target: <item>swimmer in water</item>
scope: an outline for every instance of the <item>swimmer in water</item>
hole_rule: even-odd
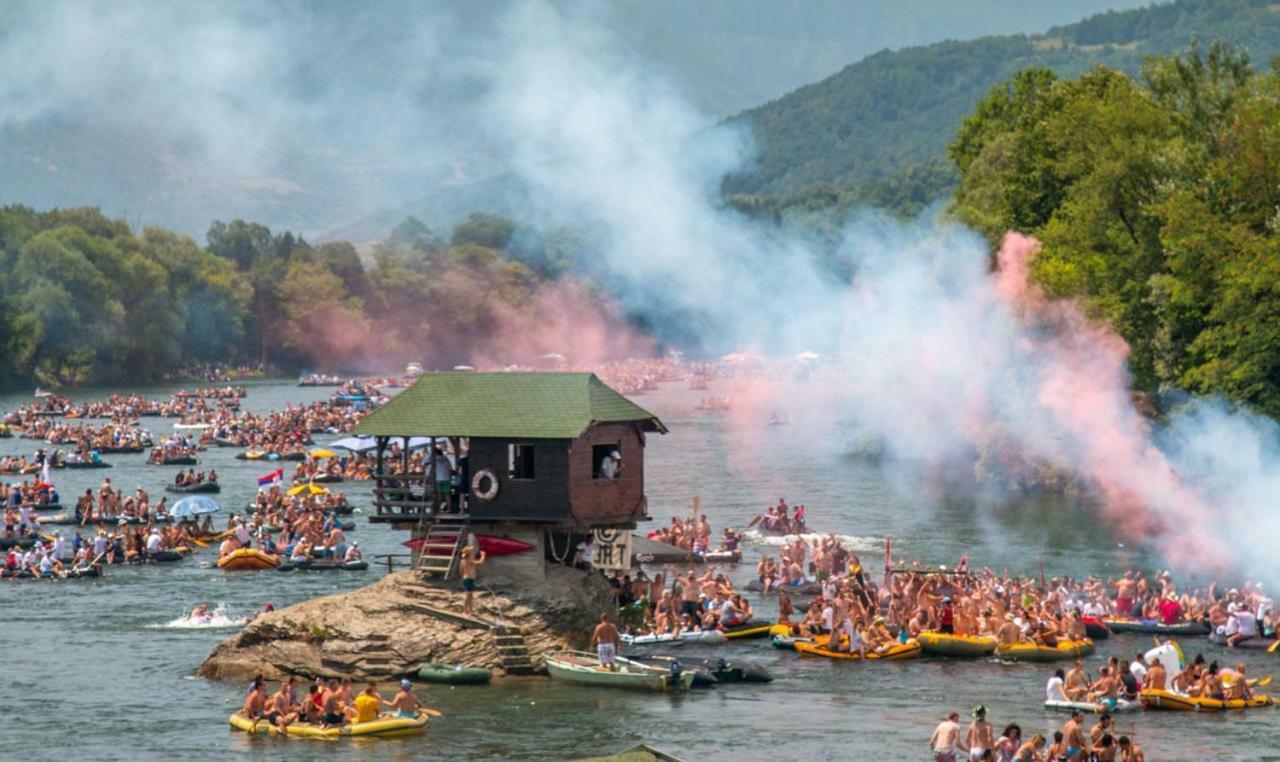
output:
[[[207,624],[211,622],[213,618],[206,603],[199,603],[193,610],[190,616],[191,620],[201,624]]]

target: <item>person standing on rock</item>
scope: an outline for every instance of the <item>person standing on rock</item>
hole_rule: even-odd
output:
[[[486,554],[481,550],[477,558],[474,554],[475,549],[468,545],[463,547],[461,551],[460,568],[464,593],[463,613],[468,616],[474,616],[473,601],[476,579],[477,567],[485,562]]]
[[[609,613],[602,613],[598,624],[595,629],[591,641],[591,645],[596,645],[598,657],[601,667],[611,670],[615,668],[616,663],[615,659],[618,643],[620,639],[618,630],[609,620]]]

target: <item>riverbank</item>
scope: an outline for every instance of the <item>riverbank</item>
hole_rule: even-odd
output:
[[[611,607],[610,588],[602,577],[562,566],[549,566],[546,579],[536,583],[499,578],[482,579],[484,588],[476,592],[476,617],[462,616],[463,595],[456,580],[443,583],[412,571],[391,574],[370,585],[353,591],[309,600],[261,616],[238,633],[219,643],[200,667],[198,674],[209,679],[244,681],[259,673],[273,679],[288,674],[325,678],[384,679],[410,675],[431,662],[503,670],[505,664],[493,636],[495,627],[516,628],[523,634],[524,646],[534,669],[540,669],[545,654],[585,646],[599,613]]]

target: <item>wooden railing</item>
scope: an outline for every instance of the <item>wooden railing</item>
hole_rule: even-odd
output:
[[[444,514],[457,515],[450,500],[438,500],[435,494],[433,481],[425,473],[403,473],[398,474],[374,475],[375,485],[373,489],[375,513],[369,520],[375,523],[409,522],[420,521],[423,517]],[[465,496],[453,496],[462,512],[465,512]]]

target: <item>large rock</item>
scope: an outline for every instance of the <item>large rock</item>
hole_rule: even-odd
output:
[[[314,677],[388,678],[411,673],[431,662],[498,668],[502,665],[489,628],[462,619],[462,594],[457,581],[437,584],[410,571],[388,575],[372,585],[352,592],[314,599],[258,617],[239,633],[219,643],[198,670],[202,677],[242,681],[258,674],[271,678],[292,674]],[[484,623],[519,627],[523,632],[530,659],[539,667],[544,655],[569,648],[583,648],[600,613],[611,607],[611,590],[602,577],[561,566],[551,566],[544,581],[531,583],[481,578],[486,588],[476,592],[476,612]]]

